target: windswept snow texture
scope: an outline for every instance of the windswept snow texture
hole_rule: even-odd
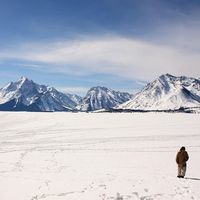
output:
[[[3,200],[200,200],[200,130],[200,115],[196,114],[134,113],[97,113],[30,113],[0,112],[0,199]],[[186,179],[179,179],[176,177],[177,173],[177,167],[175,161],[175,157],[178,150],[181,146],[185,145],[190,157],[187,170]]]
[[[183,108],[196,108],[196,107],[200,108],[200,81],[199,79],[184,77],[186,76],[176,77],[169,74],[166,74],[161,76],[153,82],[148,84],[142,91],[135,95],[133,99],[119,106],[118,108],[127,109],[151,110],[173,110]]]
[[[12,82],[0,90],[0,110],[9,111],[69,111],[74,110],[77,105],[80,101],[79,97],[77,95],[65,94],[62,93],[56,90],[55,88],[37,84],[30,80],[25,77],[21,77],[17,82]]]
[[[121,92],[112,90],[105,87],[96,86],[98,87],[93,87],[88,91],[81,104],[77,106],[77,109],[83,111],[93,111],[102,109],[109,110],[114,107],[127,101],[131,99],[132,95],[126,92]]]

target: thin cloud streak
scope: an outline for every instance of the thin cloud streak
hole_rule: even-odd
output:
[[[96,73],[107,73],[131,79],[144,80],[149,80],[153,79],[159,75],[167,72],[177,75],[199,76],[197,75],[200,74],[199,62],[199,51],[195,48],[183,48],[177,44],[173,45],[160,44],[155,42],[149,42],[135,39],[113,36],[107,36],[100,38],[83,38],[78,40],[57,42],[58,43],[30,44],[26,44],[22,45],[15,50],[1,50],[0,57],[2,59],[15,59],[33,63],[37,66],[40,64],[45,64],[50,72],[64,73],[78,75],[84,75]],[[192,38],[190,38],[192,44]]]
[[[90,88],[82,87],[55,87],[56,89],[64,93],[77,94],[79,94],[83,96],[86,94],[89,89]]]

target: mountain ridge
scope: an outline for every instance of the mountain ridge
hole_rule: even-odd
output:
[[[22,76],[18,81],[9,83],[4,87],[0,89],[0,111],[35,111],[39,112],[41,111],[45,112],[64,111],[80,111],[84,112],[105,111],[139,111],[170,111],[187,110],[192,108],[196,108],[200,110],[200,78],[195,78],[183,76],[175,76],[168,74],[163,74],[153,81],[149,83],[139,92],[133,95],[126,92],[120,92],[106,87],[100,86],[91,87],[83,98],[75,94],[61,93],[53,87],[38,84],[30,80],[26,77]]]

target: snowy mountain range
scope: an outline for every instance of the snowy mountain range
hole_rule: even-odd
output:
[[[116,106],[125,102],[131,99],[132,95],[128,93],[124,92],[115,91],[111,89],[104,87],[96,86],[98,87],[93,87],[88,91],[86,95],[83,99],[81,104],[77,106],[77,109],[83,111],[91,111],[98,110],[102,109],[109,110]]]
[[[153,82],[146,85],[143,90],[138,93],[130,100],[124,103],[117,107],[121,109],[142,110],[174,110],[182,108],[182,109],[200,107],[200,79],[191,78],[183,76],[177,77],[173,76],[169,74],[166,74],[161,76]]]
[[[100,86],[93,87],[89,90],[84,98],[74,94],[65,94],[52,87],[37,84],[25,77],[21,77],[17,82],[11,82],[0,90],[0,110],[3,111],[72,111],[94,111],[98,110],[115,111],[125,111],[129,110],[134,111],[159,111],[196,109],[200,112],[200,79],[197,79],[184,76],[176,77],[169,74],[159,76],[161,77],[148,84],[138,93],[134,95],[124,92],[120,92]]]
[[[4,88],[0,89],[0,110],[13,111],[70,111],[74,110],[78,103],[80,102],[81,98],[75,95],[67,94],[62,93],[56,90],[55,88],[37,84],[30,80],[25,77],[21,77],[17,82],[12,82],[5,86]]]

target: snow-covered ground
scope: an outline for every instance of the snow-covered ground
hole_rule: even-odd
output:
[[[195,200],[200,200],[200,114],[192,114],[136,113],[95,113],[18,113],[0,112],[0,200],[117,200]],[[181,146],[185,145],[190,157],[185,180],[176,178],[177,168],[175,161],[176,152]]]

